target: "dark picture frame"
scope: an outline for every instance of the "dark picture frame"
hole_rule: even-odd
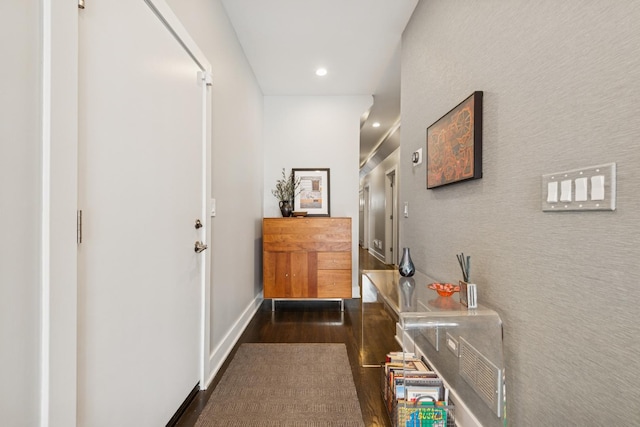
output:
[[[299,192],[294,196],[294,212],[306,212],[308,216],[330,216],[330,168],[292,168],[294,182],[300,180]]]
[[[482,111],[483,91],[475,91],[467,98],[427,128],[427,190],[463,181],[482,178]]]

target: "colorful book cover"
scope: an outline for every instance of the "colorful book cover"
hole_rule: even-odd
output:
[[[448,415],[446,408],[441,405],[445,402],[438,402],[435,406],[433,402],[420,402],[422,403],[415,404],[399,403],[397,408],[398,412],[398,426],[409,427],[446,427]]]

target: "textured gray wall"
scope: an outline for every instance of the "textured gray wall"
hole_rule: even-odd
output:
[[[402,61],[402,133],[400,202],[409,201],[410,218],[401,220],[401,246],[409,246],[418,269],[440,280],[457,280],[462,277],[454,254],[461,252],[472,256],[472,281],[478,284],[480,302],[497,310],[503,318],[509,426],[559,426],[640,425],[640,266],[640,51],[640,1],[508,1],[421,0],[404,34]],[[425,145],[426,128],[476,89],[484,91],[484,178],[426,191],[426,164],[410,168],[410,153]],[[616,161],[618,169],[617,212],[545,213],[541,211],[541,174]]]

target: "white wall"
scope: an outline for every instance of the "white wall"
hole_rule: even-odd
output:
[[[0,81],[0,197],[0,287],[0,393],[0,412],[3,423],[15,426],[34,426],[38,421],[39,402],[40,306],[40,212],[41,208],[40,191],[41,128],[40,93],[39,77],[41,73],[39,41],[39,1],[15,1],[2,3],[0,7],[0,38],[8,42],[3,42],[3,77]]]
[[[266,96],[264,100],[264,217],[281,217],[277,201],[270,192],[281,175],[282,167],[288,171],[292,168],[330,168],[330,214],[334,217],[352,217],[353,266],[357,266],[358,258],[359,178],[358,174],[360,117],[372,104],[372,96]],[[354,296],[359,295],[358,287],[357,268],[354,268],[353,280],[354,288]]]
[[[75,44],[77,32],[77,6],[46,1],[4,1],[0,7],[3,66],[3,77],[0,81],[0,161],[0,301],[0,412],[4,424],[20,426],[33,426],[41,422],[53,427],[73,425],[75,421],[76,395],[76,284],[75,229],[77,172],[77,113]]]
[[[0,228],[0,407],[3,422],[15,426],[36,426],[42,414],[42,423],[51,427],[76,425],[76,332],[77,298],[75,223],[77,202],[77,61],[77,32],[78,10],[75,2],[52,2],[46,1],[4,1],[0,6],[0,34],[5,42],[1,51],[6,64],[1,82],[0,112],[3,118],[0,122]],[[213,65],[213,195],[219,202],[218,214],[213,225],[214,240],[211,244],[212,269],[212,346],[219,345],[211,366],[212,372],[252,314],[260,294],[260,242],[263,194],[262,123],[262,96],[219,1],[172,1],[171,5]],[[43,50],[51,53],[43,60]],[[230,270],[229,265],[244,267]]]
[[[640,3],[631,1],[609,2],[571,0],[567,1],[420,1],[404,33],[402,61],[402,165],[409,164],[410,153],[425,145],[425,129],[475,90],[484,90],[483,178],[426,191],[424,167],[402,167],[401,200],[410,201],[409,218],[400,220],[403,245],[410,247],[416,268],[442,282],[461,279],[455,255],[461,251],[472,257],[472,279],[478,286],[478,301],[497,310],[503,318],[509,426],[640,425],[640,386],[640,328],[638,302],[640,298],[640,197],[640,120],[638,102],[640,95]],[[617,161],[617,210],[613,212],[574,212],[550,213],[541,211],[541,174]]]
[[[167,0],[170,6],[212,65],[213,82],[212,153],[212,197],[216,199],[216,217],[212,219],[212,241],[210,245],[211,267],[211,294],[210,343],[211,349],[210,376],[215,373],[260,302],[261,282],[261,222],[263,207],[263,162],[262,127],[263,113],[262,94],[221,2],[217,0]]]

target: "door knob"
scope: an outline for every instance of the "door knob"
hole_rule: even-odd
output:
[[[199,219],[196,219],[195,226],[196,229],[202,228],[203,226],[203,225]]]
[[[196,241],[195,244],[194,250],[196,253],[200,253],[207,249],[208,246],[205,244],[199,241]]]

